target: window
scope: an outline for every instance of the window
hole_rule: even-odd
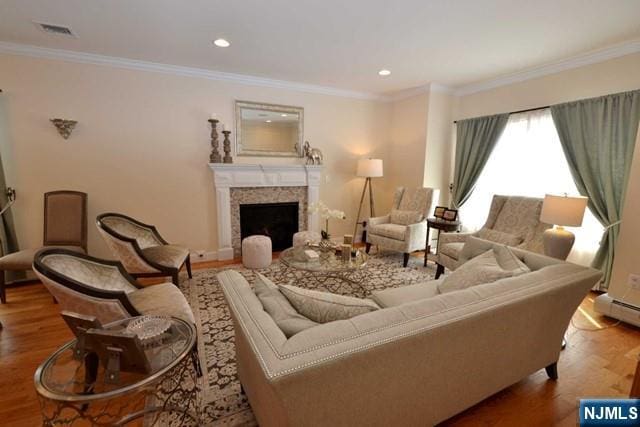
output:
[[[466,229],[475,230],[481,228],[487,218],[492,196],[496,194],[529,196],[542,198],[546,194],[562,194],[579,195],[567,164],[549,109],[530,112],[511,115],[504,131],[479,178],[474,191],[469,199],[460,209],[461,219]],[[587,208],[582,227],[566,227],[576,235],[576,241],[568,260],[585,265],[589,265],[597,249],[603,232],[603,228]]]

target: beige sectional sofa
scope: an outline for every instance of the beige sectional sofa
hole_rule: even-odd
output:
[[[435,282],[375,293],[374,297],[383,309],[345,320],[322,324],[300,332],[287,339],[264,309],[248,283],[238,272],[227,270],[218,275],[234,319],[238,375],[259,423],[263,426],[425,426],[441,422],[544,367],[552,377],[560,353],[562,338],[572,315],[587,292],[600,278],[601,272],[520,250],[513,251],[533,271],[523,275],[444,294],[438,294]]]

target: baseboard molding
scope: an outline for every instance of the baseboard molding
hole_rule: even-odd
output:
[[[214,261],[218,260],[218,253],[215,251],[194,250],[190,252],[191,262],[199,262]]]

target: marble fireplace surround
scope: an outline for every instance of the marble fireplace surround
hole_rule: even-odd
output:
[[[307,211],[307,203],[313,203],[319,200],[319,189],[321,178],[322,166],[302,165],[265,165],[210,163],[209,166],[213,174],[213,180],[216,203],[218,240],[217,257],[220,261],[234,258],[234,248],[239,250],[240,240],[239,203],[249,203],[298,202],[300,206],[299,211],[299,222],[301,230],[305,227],[310,230],[319,231],[318,215]]]

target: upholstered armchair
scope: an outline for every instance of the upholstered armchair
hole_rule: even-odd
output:
[[[33,265],[34,272],[59,303],[62,309],[85,315],[94,316],[103,324],[117,320],[142,315],[160,315],[177,317],[195,324],[193,314],[185,298],[177,287],[170,283],[166,283],[142,287],[130,276],[120,262],[103,260],[64,249],[44,249],[36,254]]]
[[[473,236],[486,240],[524,249],[532,252],[543,253],[544,251],[542,238],[544,230],[552,226],[539,221],[543,199],[517,196],[494,195],[487,220],[480,230],[470,233],[442,233],[439,238],[436,279],[444,272],[444,267],[454,271],[458,266],[460,253],[468,237]]]
[[[105,213],[98,216],[96,220],[99,231],[109,247],[118,258],[128,272],[134,277],[147,277],[170,276],[175,286],[179,284],[178,274],[183,265],[187,267],[188,277],[192,278],[189,249],[180,246],[170,244],[164,240],[153,225],[145,224],[127,216],[116,213]]]
[[[395,193],[392,211],[386,216],[370,218],[367,222],[366,251],[369,252],[371,245],[377,245],[383,248],[404,253],[403,266],[407,266],[410,253],[416,251],[426,249],[427,226],[426,219],[434,209],[439,197],[439,190],[430,188],[406,189],[400,186]]]

